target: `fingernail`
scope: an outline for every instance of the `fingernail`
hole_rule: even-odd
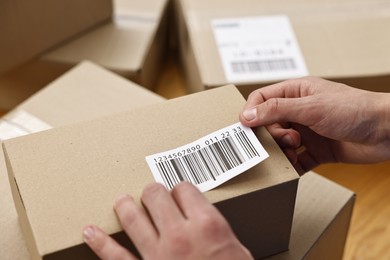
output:
[[[95,234],[95,231],[93,227],[92,226],[88,226],[83,229],[83,234],[84,238],[86,241],[90,241],[94,238]]]
[[[285,144],[287,146],[292,146],[290,147],[294,146],[294,142],[290,135],[286,134],[288,135],[283,136],[282,139],[283,144]]]
[[[132,199],[132,197],[130,195],[126,194],[121,194],[123,195],[119,195],[115,200],[114,206],[118,206],[118,204],[119,204],[124,200]]]
[[[256,116],[257,112],[255,108],[250,108],[252,109],[248,109],[244,111],[243,112],[243,116],[247,121],[251,121],[256,118]]]

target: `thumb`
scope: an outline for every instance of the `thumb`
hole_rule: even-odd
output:
[[[304,122],[307,120],[307,116],[305,119],[305,111],[307,112],[304,102],[302,102],[301,98],[272,98],[254,107],[244,109],[240,114],[239,118],[242,124],[249,127],[265,126],[270,125],[275,123],[288,122],[293,122],[302,124],[306,125],[310,122]]]

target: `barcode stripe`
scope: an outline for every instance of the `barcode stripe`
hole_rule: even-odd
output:
[[[207,171],[214,181],[215,179],[215,178],[213,174],[211,173],[216,172],[217,172],[216,168],[213,162],[207,155],[208,154],[204,154],[205,149],[203,149],[199,151],[199,155],[207,170]],[[213,170],[211,168],[212,166]]]
[[[217,172],[225,172],[227,170],[225,166],[219,156],[219,153],[218,153],[216,148],[215,145],[210,145],[209,148],[210,148],[211,156],[214,156],[211,158],[214,158],[216,163],[218,164],[215,164],[219,167],[219,171]]]
[[[200,157],[198,152],[191,154],[194,156],[195,160],[197,163],[199,167],[199,172],[202,176],[204,180],[209,180],[210,178],[210,173],[206,166],[203,163],[203,162]]]
[[[194,169],[197,175],[198,176],[199,176],[201,181],[199,182],[203,182],[207,177],[204,173],[204,169],[202,172],[202,166],[199,162],[196,157],[196,153],[192,153],[194,154],[189,154],[188,156],[191,160],[192,165],[192,169]]]
[[[236,136],[236,137],[241,146],[242,147],[243,147],[246,154],[249,158],[252,158],[259,155],[255,148],[254,147],[251,143],[249,139],[246,135],[245,132],[242,131],[234,135]]]
[[[294,60],[292,59],[275,59],[271,60],[267,60],[249,61],[240,61],[232,62],[231,65],[232,69],[234,73],[260,72],[275,71],[280,71],[293,70],[297,68],[297,67]]]
[[[182,181],[188,181],[196,184],[200,184],[208,181],[211,179],[216,180],[217,176],[222,174],[244,163],[246,159],[237,146],[240,145],[250,159],[259,154],[258,153],[243,131],[240,132],[235,134],[235,139],[231,136],[225,138],[193,152],[180,157],[160,162],[156,164],[164,183],[171,189],[177,184]]]
[[[230,170],[231,168],[229,162],[227,161],[227,157],[222,150],[221,145],[221,143],[219,142],[217,143],[216,143],[215,147],[218,153],[218,155],[221,160],[221,162],[224,166],[225,171]]]
[[[244,158],[240,152],[237,146],[233,141],[233,140],[229,138],[230,139],[227,139],[228,142],[231,148],[232,148],[232,152],[234,153],[235,157],[237,160],[237,166],[245,162],[245,159]]]
[[[241,132],[243,133],[241,134],[244,138],[245,142],[248,146],[252,152],[252,158],[256,156],[260,156],[258,152],[250,141],[248,137],[245,132]]]
[[[202,154],[207,158],[206,163],[207,161],[210,169],[210,176],[215,180],[216,178],[213,173],[217,173],[215,174],[218,175],[222,174],[223,171],[218,162],[216,157],[213,156],[211,149],[201,149],[201,154]]]
[[[164,164],[162,163],[157,164],[159,172],[165,177],[163,178],[165,185],[171,188],[172,188],[174,184],[173,183],[171,177],[171,176],[174,177],[176,176],[168,175],[167,172],[165,170]]]
[[[202,182],[201,177],[202,176],[199,176],[197,172],[194,172],[193,161],[192,163],[191,157],[187,156],[185,156],[184,159],[185,164],[187,169],[190,171],[187,171],[191,174],[192,171],[192,175],[195,179],[195,183],[198,184]]]
[[[171,162],[174,169],[177,173],[179,177],[179,178],[181,181],[186,180],[188,179],[183,177],[186,175],[182,168],[181,167],[176,161],[177,160],[172,160]]]
[[[234,166],[235,168],[235,163],[233,155],[230,152],[230,151],[227,146],[227,142],[222,142],[220,143],[222,150],[223,148],[224,157],[226,158],[229,169],[229,170],[233,168]]]

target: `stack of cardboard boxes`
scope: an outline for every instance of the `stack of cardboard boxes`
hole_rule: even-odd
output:
[[[112,14],[112,4],[110,0],[100,0],[96,1],[90,0],[77,1],[75,0],[66,2],[59,0],[52,1],[48,0],[24,1],[8,1],[2,1],[0,8],[0,31],[2,38],[0,45],[0,54],[1,58],[0,67],[0,74],[12,69],[41,54],[54,46],[91,28],[109,20]]]
[[[3,139],[20,135],[24,135],[50,128],[65,125],[122,112],[163,101],[163,98],[100,67],[89,62],[83,62],[18,106],[3,117],[0,121],[0,138]],[[0,220],[0,229],[5,233],[0,238],[0,250],[2,254],[2,259],[28,259],[30,255],[27,249],[24,237],[21,231],[11,193],[3,153],[0,157],[0,203],[1,207]]]
[[[145,87],[152,89],[156,83],[166,52],[168,40],[168,18],[169,0],[151,0],[147,1],[127,0],[114,0],[113,13],[111,7],[111,0],[102,0],[98,2],[105,2],[106,6],[84,0],[80,5],[73,6],[68,3],[69,13],[61,13],[61,4],[56,6],[55,10],[46,5],[46,1],[37,1],[34,5],[41,10],[40,12],[50,15],[60,20],[48,20],[37,18],[34,10],[30,10],[39,24],[47,24],[47,27],[64,34],[60,42],[55,42],[56,48],[50,40],[42,40],[39,50],[32,55],[24,55],[16,65],[20,66],[5,73],[1,70],[1,65],[9,67],[14,64],[2,59],[0,63],[0,108],[10,109],[52,81],[83,60],[89,60],[121,75]],[[86,20],[90,22],[99,22],[100,26],[96,26],[89,30],[70,39],[66,33],[57,23],[73,25],[63,21],[78,19],[77,15],[70,13],[77,11],[76,14],[84,17],[95,9],[101,12],[105,22],[101,25],[101,20],[92,20],[93,16]],[[8,55],[13,55],[24,49],[20,45],[19,41],[28,46],[35,43],[27,37],[38,29],[32,26],[22,32],[23,38],[17,37],[12,43],[14,50],[2,46],[3,40],[0,44],[0,50]],[[9,19],[2,23],[7,30],[18,31],[9,25],[13,22]],[[24,26],[28,21],[21,20],[19,26]],[[3,32],[0,26],[1,35],[7,35],[7,31]],[[44,36],[32,35],[33,39]],[[0,11],[8,14],[7,10],[3,9]],[[80,30],[81,26],[72,25]],[[46,32],[50,38],[52,32]],[[43,54],[33,60],[38,54]],[[60,12],[60,16],[55,12]],[[25,34],[26,30],[30,34]]]
[[[29,72],[36,76],[42,68],[56,68],[52,78],[63,75],[17,106],[19,99],[8,105],[14,108],[0,120],[0,136],[4,156],[0,156],[0,225],[5,234],[0,239],[0,249],[5,259],[26,258],[30,257],[35,259],[94,258],[93,254],[82,241],[81,228],[90,223],[98,224],[109,233],[129,246],[112,208],[112,202],[118,193],[128,192],[138,199],[142,188],[153,179],[145,160],[145,156],[183,145],[238,121],[238,114],[246,101],[239,92],[246,94],[253,87],[284,78],[279,72],[266,78],[249,82],[237,81],[238,89],[233,85],[216,88],[230,82],[227,78],[240,79],[233,74],[250,69],[282,67],[290,68],[286,60],[291,59],[297,76],[311,74],[334,78],[360,78],[372,79],[379,75],[385,77],[390,70],[383,56],[373,57],[367,54],[357,57],[371,64],[382,64],[368,70],[355,59],[353,68],[347,65],[356,50],[341,51],[352,39],[345,36],[339,46],[331,43],[343,33],[341,24],[351,29],[352,24],[341,18],[344,11],[368,27],[390,20],[385,8],[380,19],[374,19],[367,7],[377,10],[381,5],[379,1],[354,5],[356,13],[349,10],[351,2],[310,4],[304,1],[294,4],[260,3],[248,0],[241,3],[214,1],[134,1],[116,0],[114,19],[110,21],[111,1],[89,4],[92,8],[82,11],[83,4],[78,5],[77,13],[92,12],[83,26],[68,24],[73,30],[33,51],[19,60],[11,58],[12,62],[1,61],[4,71],[30,60],[28,65],[4,74],[0,82],[5,89],[16,82],[9,77],[21,78],[20,70],[29,71],[28,67],[37,69]],[[311,172],[299,177],[265,128],[258,128],[256,135],[270,156],[263,162],[205,195],[226,217],[238,237],[256,258],[285,259],[341,259],[354,203],[354,193]],[[240,27],[250,31],[250,26],[261,27],[265,23],[286,33],[269,41],[280,44],[279,54],[265,50],[253,50],[256,55],[271,55],[277,62],[243,64],[231,57],[223,58],[226,49],[221,51],[232,31]],[[176,25],[181,59],[190,82],[188,91],[197,93],[171,100],[167,100],[146,89],[154,86],[164,53],[168,50],[168,25]],[[58,29],[55,12],[60,11],[44,1],[37,1],[52,13],[39,23],[53,24]],[[22,4],[9,4],[1,12],[23,12]],[[318,49],[319,44],[313,41],[325,41],[329,48],[328,56]],[[236,62],[234,71],[227,72],[225,66]],[[299,15],[303,9],[312,11],[310,17]],[[316,24],[324,38],[314,37]],[[26,37],[37,30],[32,26],[22,36]],[[88,62],[77,63],[88,58],[101,66]],[[51,36],[50,25],[43,31]],[[68,39],[82,30],[82,35]],[[51,49],[62,40],[62,46]],[[86,32],[85,28],[100,25]],[[236,53],[240,58],[249,54]],[[30,59],[44,52],[38,59]],[[127,80],[131,79],[144,87]],[[173,11],[174,17],[168,16]],[[378,35],[371,31],[373,37]]]

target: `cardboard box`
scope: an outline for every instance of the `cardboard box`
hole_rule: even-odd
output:
[[[118,194],[129,192],[138,200],[144,186],[154,180],[146,162],[145,156],[172,149],[194,141],[203,136],[237,122],[239,112],[245,104],[245,100],[233,85],[220,88],[175,99],[128,112],[75,125],[61,127],[38,133],[5,141],[3,146],[14,199],[30,251],[34,258],[72,257],[76,255],[84,258],[93,257],[92,253],[83,242],[80,231],[84,225],[92,223],[99,225],[110,234],[124,236],[112,207],[113,200]],[[251,251],[256,258],[262,257],[280,252],[288,248],[293,213],[298,180],[298,175],[273,139],[264,128],[259,128],[257,134],[270,157],[263,162],[218,188],[205,193],[206,197],[218,208],[227,219],[238,237]]]
[[[300,178],[297,195],[290,241],[289,250],[266,259],[272,260],[321,259],[343,259],[344,247],[348,233],[352,212],[355,200],[355,194],[351,191],[313,172],[308,172]]]
[[[131,0],[115,0],[113,20],[73,39],[53,49],[38,59],[7,73],[0,78],[0,107],[10,110],[58,77],[83,60],[89,60],[125,77],[130,80],[150,89],[154,88],[159,75],[159,71],[166,53],[168,36],[168,0],[141,1]]]
[[[20,106],[0,120],[0,139],[6,139],[5,134],[14,136],[42,130],[42,126],[53,127],[61,126],[129,110],[146,105],[163,101],[164,99],[153,93],[89,62],[83,62],[54,82],[24,102]],[[18,259],[28,259],[29,255],[25,241],[21,230],[13,201],[3,154],[1,151],[0,160],[0,229],[3,233],[0,237],[0,246],[1,258],[5,260]],[[3,132],[2,125],[5,121],[13,126],[8,133]],[[22,117],[27,120],[21,121]]]
[[[223,45],[213,32],[219,29],[211,22],[220,19],[266,17],[278,15],[287,16],[305,62],[308,74],[346,83],[359,88],[377,91],[389,91],[390,75],[390,68],[389,51],[390,38],[386,32],[390,24],[390,6],[382,1],[361,1],[357,3],[353,1],[318,1],[309,4],[305,1],[291,1],[287,3],[280,3],[276,1],[259,2],[255,0],[233,1],[214,0],[208,1],[186,0],[176,0],[175,2],[181,59],[188,81],[189,90],[194,92],[212,88],[228,83],[236,84],[245,96],[258,87],[293,77],[294,75],[277,77],[266,69],[259,69],[261,74],[255,79],[248,76],[253,74],[241,74],[242,81],[235,81],[235,77],[225,71],[219,50],[224,50],[228,47],[240,53],[229,53],[239,56],[230,60],[251,58],[258,62],[267,62],[267,57],[274,57],[278,61],[278,42],[273,45],[265,41],[269,38],[274,40],[272,31],[264,34],[255,32],[250,35],[265,37],[264,42],[255,42],[258,53],[246,53],[252,42],[228,41]],[[247,26],[228,21],[224,24],[226,30],[230,26],[241,26],[240,30],[248,30]],[[271,21],[265,27],[276,26]],[[275,51],[275,55],[264,53],[268,51]],[[273,32],[281,32],[277,27]],[[238,48],[244,45],[247,49]],[[286,44],[291,43],[290,39]],[[256,64],[259,66],[268,65]],[[270,75],[274,76],[271,80]],[[288,47],[284,46],[282,50]]]
[[[295,206],[293,222],[289,246],[289,250],[267,258],[271,260],[308,259],[342,259],[343,252],[355,197],[353,193],[345,188],[330,181],[313,172],[309,172],[300,178]],[[29,256],[17,219],[17,214],[13,205],[9,186],[7,180],[0,180],[0,191],[4,191],[0,198],[3,211],[6,214],[0,214],[0,221],[1,229],[8,235],[0,237],[0,247],[5,249],[1,252],[7,252],[7,255],[3,255],[4,259],[27,259]],[[0,156],[0,169],[5,168],[4,160]],[[5,241],[1,241],[2,237]]]
[[[147,1],[125,0],[115,0],[113,21],[82,36],[50,52],[42,57],[43,61],[60,64],[64,66],[72,66],[83,60],[90,60],[127,78],[143,86],[151,89],[155,86],[161,65],[166,52],[168,40],[168,0],[151,0]]]
[[[98,24],[108,21],[112,14],[112,5],[111,0],[70,0],[66,1],[58,0],[39,0],[33,1],[11,0],[6,0],[0,2],[0,33],[1,37],[0,46],[0,75],[28,61],[56,45]]]

